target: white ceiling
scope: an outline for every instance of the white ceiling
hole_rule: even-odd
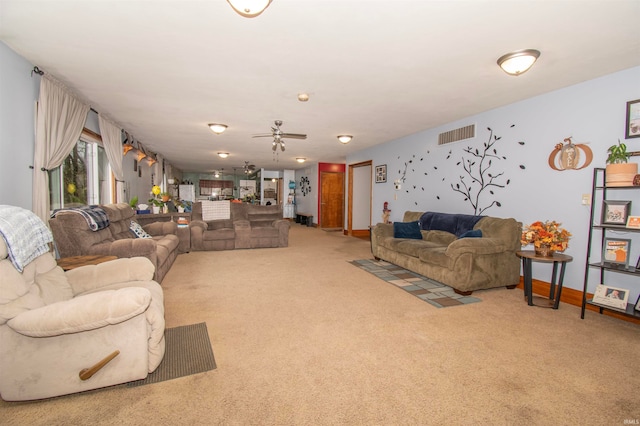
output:
[[[294,157],[306,157],[308,161],[344,162],[346,154],[513,102],[635,66],[640,65],[640,38],[638,31],[640,0],[437,1],[429,0],[275,0],[261,16],[251,19],[241,17],[223,0],[138,0],[0,0],[0,39],[28,61],[63,81],[97,110],[108,115],[152,151],[160,153],[183,171],[208,171],[241,167],[246,161],[269,170],[300,168]],[[495,63],[503,53],[530,47],[543,52],[531,71],[519,77],[507,76]],[[283,132],[308,133],[307,140],[287,140],[287,150],[274,161],[270,138],[252,139],[253,134],[268,132],[275,119],[284,120]],[[206,125],[213,121],[230,126],[223,135],[214,135]],[[341,145],[335,136],[346,133],[355,136],[351,144]],[[304,104],[296,99],[299,92],[307,92],[311,99]],[[214,154],[225,150],[232,155],[223,161]]]

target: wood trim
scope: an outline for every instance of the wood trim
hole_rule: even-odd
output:
[[[563,286],[561,297],[561,302],[580,307],[582,306],[582,296],[583,292],[579,290],[568,288]],[[545,297],[549,297],[550,283],[534,279],[532,280],[533,288],[533,293]],[[604,310],[603,314],[636,324],[640,324],[640,320],[616,313],[616,312]],[[585,309],[599,314],[599,309],[595,306],[591,305],[587,305]],[[524,285],[523,278],[521,275],[519,285],[516,287],[524,290]],[[594,296],[587,292],[587,298]]]
[[[352,230],[351,232],[351,236],[361,238],[366,238],[370,237],[370,231],[368,230]]]

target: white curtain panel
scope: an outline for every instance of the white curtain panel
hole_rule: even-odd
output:
[[[122,132],[120,128],[101,114],[98,114],[100,131],[103,144],[111,170],[116,180],[116,202],[128,202],[125,200],[124,187],[123,156],[122,137]]]
[[[32,201],[34,213],[40,217],[44,222],[48,224],[50,205],[48,171],[61,165],[79,139],[85,123],[90,106],[81,102],[72,95],[62,83],[56,81],[48,75],[41,77],[40,90],[37,112],[36,139],[34,151],[34,168]]]

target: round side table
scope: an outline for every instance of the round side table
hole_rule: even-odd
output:
[[[573,261],[572,256],[556,253],[552,256],[544,256],[536,255],[535,251],[530,250],[516,252],[516,255],[522,259],[525,297],[529,306],[534,306],[533,299],[532,284],[532,262],[553,263],[552,273],[550,286],[549,303],[545,305],[535,305],[535,306],[550,307],[554,309],[558,309],[564,278],[566,263]],[[560,273],[557,284],[557,295],[556,292],[556,280],[558,269],[558,264],[560,264]]]

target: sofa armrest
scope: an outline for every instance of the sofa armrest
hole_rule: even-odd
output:
[[[154,222],[143,226],[143,229],[148,233],[153,236],[160,236],[174,234],[172,235],[177,235],[177,225],[175,222],[169,221],[162,222]]]
[[[372,229],[372,236],[379,237],[393,237],[394,233],[394,231],[393,224],[379,223],[377,223]]]
[[[74,295],[97,289],[106,286],[117,283],[136,281],[149,281],[153,280],[155,267],[147,257],[134,257],[132,258],[123,258],[95,265],[90,265],[77,268],[65,272],[67,280],[71,286]]]
[[[208,227],[207,223],[201,220],[192,220],[189,225],[190,228],[192,229],[196,229],[200,230],[200,232],[206,231]]]
[[[104,291],[77,297],[66,301],[54,303],[40,308],[24,312],[7,322],[10,328],[23,335],[33,337],[48,337],[81,332],[119,323],[145,312],[151,301],[151,294],[148,289],[137,287],[130,287],[117,290]]]
[[[509,251],[508,247],[505,245],[503,240],[495,238],[486,238],[463,238],[453,241],[447,248],[445,254],[451,257],[456,257],[466,253],[470,253],[480,255],[493,254],[507,252]]]

